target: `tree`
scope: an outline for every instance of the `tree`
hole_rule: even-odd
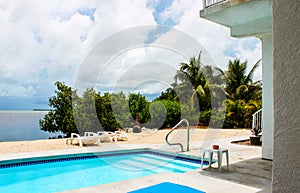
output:
[[[202,64],[200,60],[201,58],[201,51],[196,59],[195,57],[190,58],[189,63],[184,63],[184,62],[180,64],[180,69],[175,76],[175,79],[178,79],[181,83],[176,87],[181,96],[184,94],[186,96],[181,98],[188,98],[190,105],[197,108],[199,105],[200,109],[197,110],[206,110],[210,109],[211,104],[209,86],[209,81],[213,79],[213,70],[211,66],[207,66]],[[198,100],[198,105],[197,103]]]
[[[180,120],[181,116],[181,106],[179,102],[168,100],[161,100],[163,101],[159,101],[165,106],[165,112],[167,113],[166,115],[165,122],[162,127],[172,127],[176,125]]]
[[[102,95],[101,97],[100,93],[96,93],[95,99],[96,107],[97,114],[101,124],[103,130],[110,131],[115,131],[117,127],[118,129],[120,126],[117,121],[114,113],[112,107],[112,95],[108,93],[104,93],[103,97]]]
[[[178,97],[174,89],[175,88],[168,88],[164,91],[160,93],[162,94],[156,99],[154,100],[174,100],[179,101],[177,100],[178,98]]]
[[[80,134],[82,134],[87,131],[91,132],[95,132],[99,131],[100,127],[99,121],[96,110],[95,103],[95,98],[96,94],[94,90],[92,88],[88,88],[82,95],[82,97],[78,99],[76,106],[73,110],[74,114],[75,122],[78,130]]]
[[[252,99],[256,99],[260,98],[258,94],[260,93],[261,95],[261,81],[259,81],[253,82],[253,74],[259,65],[261,61],[261,59],[257,61],[248,74],[246,74],[247,65],[247,61],[245,61],[241,63],[239,59],[235,59],[234,61],[229,60],[228,69],[227,71],[222,71],[224,70],[219,69],[223,77],[223,79],[225,83],[225,90],[227,97],[228,98],[232,100],[244,100],[247,102]]]
[[[134,122],[129,109],[129,101],[126,97],[126,95],[122,92],[118,92],[120,93],[113,93],[112,96],[112,109],[114,113],[117,123],[119,124],[121,128],[130,127]]]
[[[150,118],[149,108],[149,104],[150,105],[145,96],[141,95],[140,93],[136,94],[135,93],[131,93],[130,95],[129,93],[129,107],[132,118],[135,120],[137,114],[138,114],[140,123],[147,123]]]
[[[163,128],[163,127],[165,124],[167,115],[166,108],[162,102],[158,100],[151,102],[150,106],[149,107],[149,112],[151,117],[150,120],[144,125],[148,128],[159,128],[157,129]]]
[[[41,130],[51,132],[56,132],[60,131],[69,136],[72,132],[76,133],[78,132],[74,121],[73,112],[72,100],[72,98],[75,103],[73,105],[76,106],[76,102],[75,102],[78,98],[76,91],[75,91],[70,87],[61,82],[56,82],[55,84],[57,88],[55,91],[56,96],[52,96],[49,100],[49,106],[53,108],[45,115],[44,119],[39,120],[39,124],[41,128]]]
[[[227,120],[228,123],[232,122],[236,127],[251,127],[252,114],[258,110],[261,106],[262,86],[260,81],[253,82],[252,77],[254,72],[259,65],[261,60],[257,61],[248,74],[246,74],[247,65],[247,61],[241,63],[239,59],[235,59],[234,61],[229,61],[228,67],[228,71],[223,71],[219,69],[223,77],[225,83],[224,88],[227,97],[226,101],[227,113],[226,117],[231,120]]]

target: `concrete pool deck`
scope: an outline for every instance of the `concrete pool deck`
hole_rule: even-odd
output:
[[[204,168],[203,170],[199,169],[187,172],[182,174],[178,173],[161,173],[140,178],[91,187],[76,190],[64,191],[64,193],[75,193],[84,192],[90,193],[97,192],[118,193],[122,193],[131,191],[163,182],[170,182],[188,186],[208,193],[223,192],[240,193],[271,192],[271,173],[272,163],[273,162],[261,159],[261,147],[246,146],[242,145],[231,144],[230,141],[237,138],[233,138],[229,139],[225,139],[214,141],[224,147],[228,148],[230,153],[230,168],[228,172],[224,166],[224,168],[221,173],[215,168],[217,164],[213,164],[213,169]],[[200,156],[200,147],[198,142],[191,145],[191,151],[183,153],[186,154]],[[153,149],[157,148],[157,145],[153,145]],[[151,144],[144,146],[150,148]],[[167,146],[164,150],[170,150]]]
[[[230,168],[228,172],[224,166],[221,173],[215,168],[207,169],[209,168],[198,169],[184,173],[161,173],[149,176],[123,181],[68,191],[64,193],[91,192],[120,193],[131,191],[156,184],[163,182],[171,182],[191,187],[208,193],[211,192],[250,192],[271,192],[271,177],[272,163],[273,162],[261,159],[261,147],[232,144],[231,141],[246,139],[250,136],[232,136],[227,138],[213,139],[194,141],[190,144],[190,151],[182,153],[197,156],[201,156],[200,150],[204,147],[209,147],[213,144],[217,144],[221,147],[228,148],[229,152]],[[0,155],[0,160],[5,160],[54,155],[61,155],[79,153],[97,152],[128,149],[149,148],[175,152],[179,150],[177,147],[171,147],[164,144],[149,144],[145,143],[141,144],[113,143],[108,143],[100,146],[93,146],[85,148],[76,148],[57,150],[33,152],[27,152],[11,154],[4,154]],[[212,167],[216,167],[215,163]]]

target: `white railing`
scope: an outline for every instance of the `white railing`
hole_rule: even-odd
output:
[[[262,130],[262,120],[263,122],[262,115],[262,109],[259,110],[252,115],[252,130]]]
[[[221,2],[225,1],[227,0],[203,0],[203,8],[206,8],[213,5]]]
[[[168,141],[168,137],[170,134],[171,133],[176,129],[182,126],[184,122],[186,124],[187,128],[187,144],[186,151],[189,151],[189,147],[190,133],[189,123],[186,119],[182,119],[178,124],[174,126],[170,132],[167,133],[169,134],[167,134],[165,139],[167,144],[171,146],[172,145],[176,145],[180,146],[182,153],[184,150],[183,145],[180,143],[171,143]]]

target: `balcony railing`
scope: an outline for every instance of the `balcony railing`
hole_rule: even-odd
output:
[[[219,3],[227,0],[203,0],[203,7],[206,8]]]
[[[262,109],[259,110],[252,115],[252,131],[256,131],[254,130],[261,132],[262,130],[262,124],[263,120]]]

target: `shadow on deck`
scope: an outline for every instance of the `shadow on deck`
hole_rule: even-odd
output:
[[[226,180],[245,185],[262,189],[261,193],[267,193],[271,192],[272,172],[272,161],[267,160],[263,160],[261,157],[250,159],[230,164],[229,172],[224,164],[223,166],[221,174],[216,167],[217,164],[213,164],[213,168],[205,168],[199,172],[202,175],[208,176],[222,180]]]

